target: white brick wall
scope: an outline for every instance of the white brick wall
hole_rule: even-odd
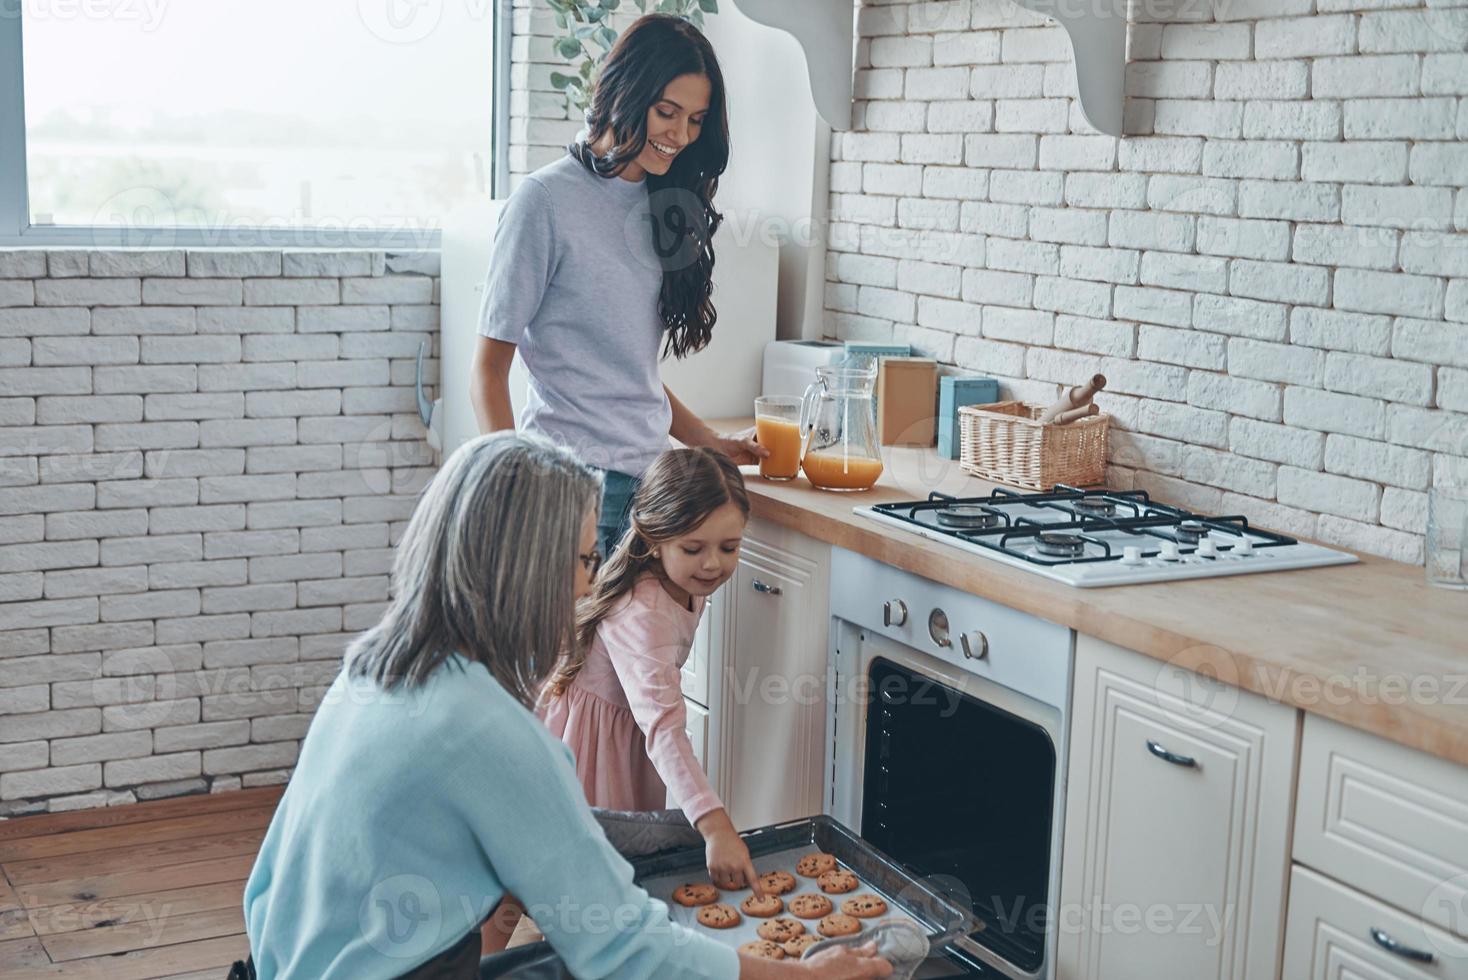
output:
[[[1068,47],[1054,25],[1011,4],[957,1],[939,5],[866,0],[859,17],[856,129],[833,139],[826,334],[841,339],[901,339],[959,368],[997,376],[1007,396],[1043,400],[1099,368],[1113,380],[1101,402],[1117,419],[1114,476],[1175,503],[1251,514],[1262,524],[1411,562],[1422,561],[1422,491],[1468,474],[1468,69],[1461,19],[1430,0],[1272,3],[1272,17],[1191,4],[1187,23],[1138,23],[1131,26],[1126,139],[1098,136],[1075,108]],[[963,248],[946,239],[955,203]]]
[[[430,341],[432,382],[438,367],[437,255],[433,253],[0,250],[0,816],[282,781],[293,762],[307,722],[351,635],[375,621],[387,598],[392,548],[433,468],[412,397],[413,364],[420,342]],[[1405,348],[1430,350],[1432,337],[1408,330]]]

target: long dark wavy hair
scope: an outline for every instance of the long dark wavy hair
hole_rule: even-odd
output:
[[[642,152],[647,138],[647,114],[673,79],[690,74],[706,76],[711,89],[709,106],[699,136],[676,156],[666,175],[647,174],[647,185],[652,211],[652,239],[664,271],[658,309],[667,333],[663,354],[683,358],[708,344],[717,316],[712,299],[712,275],[715,259],[712,239],[724,217],[713,206],[719,178],[727,167],[730,146],[724,83],[719,63],[710,42],[694,25],[669,14],[648,14],[638,19],[623,32],[601,66],[587,118],[588,139],[567,148],[590,171],[604,177],[615,177]],[[591,146],[610,131],[613,147],[600,157]]]
[[[656,547],[695,531],[716,509],[731,501],[747,519],[751,506],[741,472],[728,456],[707,447],[668,449],[653,462],[633,498],[630,526],[595,580],[591,592],[578,602],[576,613],[576,641],[548,683],[545,695],[551,698],[562,696],[585,662],[600,623],[615,610],[646,574],[664,576],[661,560],[652,553]]]

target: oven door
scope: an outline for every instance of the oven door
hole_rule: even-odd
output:
[[[1057,709],[881,635],[838,620],[833,622],[833,685],[829,723],[833,751],[828,801],[833,817],[859,830],[862,837],[972,909],[979,928],[944,952],[954,961],[967,961],[979,975],[1039,978],[1052,976],[1054,940],[1050,927],[1051,897],[1057,895],[1063,806],[1063,713]]]

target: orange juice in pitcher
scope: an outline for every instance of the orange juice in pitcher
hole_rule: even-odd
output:
[[[833,453],[811,452],[806,455],[802,463],[806,476],[813,485],[822,489],[846,491],[871,489],[884,469],[880,459],[860,457],[843,458]]]
[[[869,359],[849,360],[840,364],[817,368],[817,381],[806,390],[801,413],[801,432],[808,433],[802,464],[806,476],[813,485],[821,489],[839,491],[862,491],[872,488],[883,471],[877,440],[873,393],[877,371],[875,362]]]

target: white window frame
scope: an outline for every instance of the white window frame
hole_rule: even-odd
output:
[[[31,224],[28,196],[23,56],[22,3],[15,0],[0,0],[0,247],[185,247],[353,249],[357,248],[438,249],[441,235],[437,230],[277,228],[229,228],[227,233],[205,228],[163,227],[158,228]],[[491,197],[501,197],[508,193],[510,63],[511,59],[512,0],[495,0],[492,19],[493,43],[493,110],[491,122]]]

